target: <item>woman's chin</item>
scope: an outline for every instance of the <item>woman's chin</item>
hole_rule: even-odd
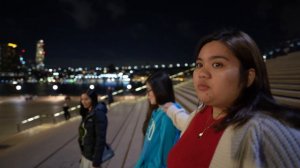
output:
[[[200,102],[201,102],[206,105],[212,105],[210,103],[212,102],[210,100],[206,98],[202,98],[201,100],[200,98]]]

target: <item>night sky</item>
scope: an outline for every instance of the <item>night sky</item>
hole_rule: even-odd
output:
[[[81,66],[85,67],[106,66],[110,64],[120,65],[133,65],[178,63],[193,62],[194,49],[199,39],[208,33],[226,27],[234,27],[244,31],[254,38],[263,51],[283,41],[300,37],[300,0],[289,1],[287,0],[274,2],[270,0],[228,1],[220,2],[211,0],[207,1],[196,0],[190,1],[136,0],[28,0],[0,0],[0,42],[14,42],[26,50],[25,59],[34,60],[36,42],[42,38],[45,42],[46,56],[45,61],[46,67],[50,68],[54,67]]]

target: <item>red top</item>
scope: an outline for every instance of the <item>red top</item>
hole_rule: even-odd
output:
[[[192,120],[190,124],[187,129],[179,140],[174,146],[171,150],[168,156],[167,165],[168,168],[198,168],[202,168],[209,167],[211,161],[215,150],[218,143],[224,131],[224,130],[216,132],[212,125],[221,120],[222,119],[214,120],[212,116],[212,107],[208,106],[203,109],[203,111],[198,113]],[[199,133],[203,132],[204,132],[201,138],[199,138]]]

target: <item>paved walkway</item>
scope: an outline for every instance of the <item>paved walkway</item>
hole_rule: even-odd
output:
[[[77,167],[74,162],[79,158],[78,154],[79,150],[75,147],[75,143],[77,135],[77,129],[80,119],[79,117],[74,117],[67,122],[63,122],[55,124],[46,124],[24,131],[9,138],[2,142],[1,143],[2,147],[0,150],[0,164],[2,168],[18,168],[25,167],[23,168],[43,167],[42,165],[48,160],[57,154],[68,149],[68,155],[63,157],[59,159],[45,167]],[[75,165],[73,166],[66,166],[68,165]]]
[[[78,134],[77,130],[80,120],[80,116],[73,117],[68,121],[63,121],[56,124],[46,124],[30,129],[26,130],[11,137],[0,143],[0,168],[32,168],[39,167],[44,168],[63,167],[74,168],[79,166],[80,153],[77,142]],[[134,99],[116,103],[112,105],[108,114],[109,125],[108,127],[107,140],[116,152],[115,157],[111,160],[102,165],[105,167],[132,167],[134,164],[142,145],[142,141],[141,126],[146,113],[147,107],[146,98],[139,98],[138,100]]]

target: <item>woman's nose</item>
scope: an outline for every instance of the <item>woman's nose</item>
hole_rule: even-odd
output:
[[[210,73],[207,68],[205,68],[204,66],[198,69],[196,69],[194,73],[196,73],[195,76],[196,74],[198,78],[209,78],[210,77]]]

